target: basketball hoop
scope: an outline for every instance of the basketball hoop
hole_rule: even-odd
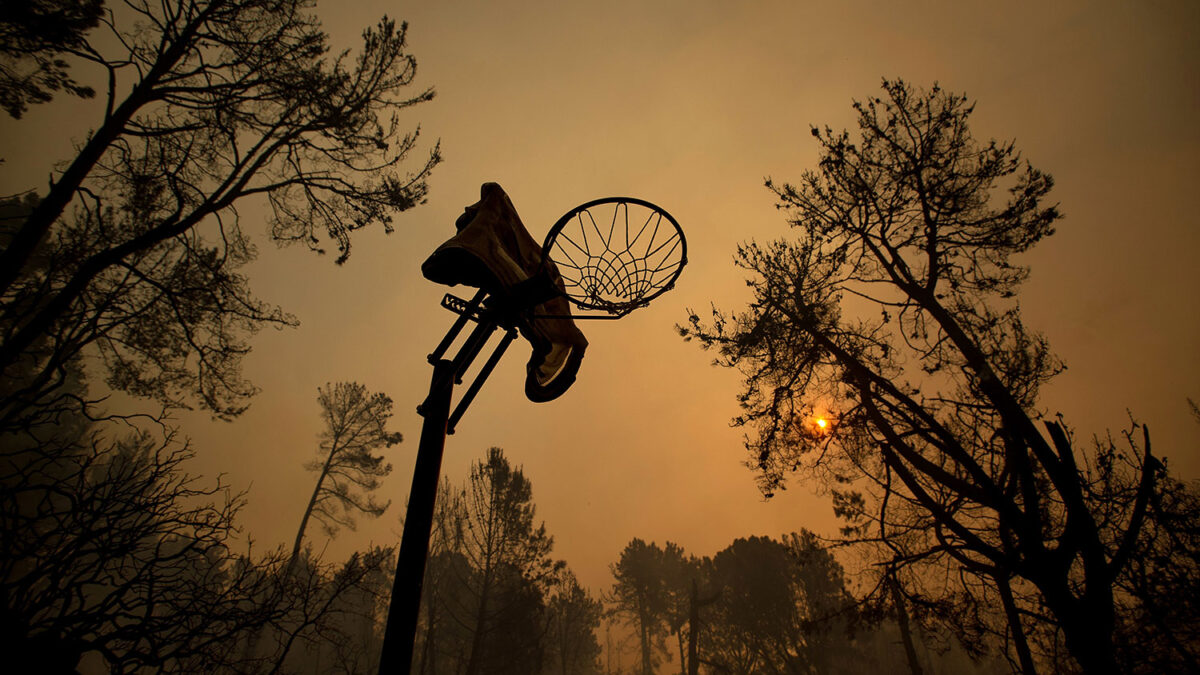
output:
[[[527,231],[507,195],[497,183],[484,183],[479,202],[467,207],[455,223],[456,234],[436,249],[421,267],[427,279],[451,286],[462,284],[479,289],[470,301],[446,293],[441,304],[458,317],[428,358],[434,369],[429,394],[418,410],[424,418],[380,660],[379,673],[409,673],[444,443],[508,347],[520,333],[532,346],[525,384],[525,396],[536,403],[561,397],[574,382],[588,343],[575,323],[575,319],[616,319],[626,315],[672,288],[686,263],[686,241],[678,222],[662,208],[641,199],[614,196],[587,202],[567,212],[550,229],[541,248]],[[454,385],[458,385],[493,334],[503,328],[503,336],[452,411],[450,407]],[[469,323],[475,324],[451,359],[444,358]],[[571,305],[594,314],[572,315]]]
[[[620,318],[641,307],[673,287],[686,263],[686,241],[679,223],[662,208],[644,200],[627,197],[609,197],[588,202],[573,209],[560,218],[548,233],[542,250],[543,258],[551,262],[561,274],[564,282],[563,294],[579,309],[605,312],[609,316],[580,316],[575,318]]]

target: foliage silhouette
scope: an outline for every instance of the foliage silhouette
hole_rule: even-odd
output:
[[[417,132],[402,130],[403,110],[432,98],[432,90],[410,92],[416,63],[406,51],[405,27],[385,18],[365,33],[358,54],[330,55],[326,36],[305,0],[133,0],[110,12],[98,1],[71,2],[5,3],[0,13],[0,102],[13,117],[60,91],[85,97],[101,90],[100,118],[42,195],[26,192],[0,202],[0,417],[3,525],[3,638],[9,654],[37,659],[41,668],[73,668],[81,653],[97,653],[115,671],[148,668],[165,671],[283,669],[292,646],[338,635],[351,592],[370,595],[389,553],[369,550],[338,567],[281,550],[255,556],[233,553],[234,517],[243,500],[219,483],[205,488],[182,470],[190,451],[161,417],[108,414],[82,384],[86,367],[113,389],[156,400],[167,408],[197,403],[223,419],[241,413],[255,389],[239,372],[249,335],[265,325],[292,325],[295,319],[253,298],[241,270],[255,250],[241,227],[239,209],[255,199],[269,208],[270,237],[280,243],[300,242],[319,252],[325,238],[347,259],[352,231],[376,224],[390,232],[392,215],[421,203],[439,150],[404,170],[417,147]],[[101,74],[96,88],[74,81],[73,64]]]
[[[100,25],[104,15],[104,0],[76,0],[71,2],[6,1],[0,4],[0,105],[11,117],[20,118],[31,104],[50,102],[55,92],[62,91],[84,98],[92,98],[96,93],[92,87],[79,84],[67,73],[70,64],[61,57],[88,49],[85,34]]]
[[[839,647],[845,648],[845,630],[853,613],[853,601],[845,590],[841,567],[810,532],[801,532],[779,541],[765,537],[740,538],[705,562],[707,586],[716,592],[716,600],[705,612],[705,625],[699,641],[701,660],[720,671],[734,673],[779,672],[830,672],[837,661]]]

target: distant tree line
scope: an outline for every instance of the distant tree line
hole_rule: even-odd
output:
[[[908,613],[906,607],[857,599],[847,590],[845,573],[828,544],[806,530],[777,539],[759,536],[739,538],[713,556],[697,558],[670,541],[663,547],[634,538],[611,567],[615,583],[607,597],[609,613],[631,630],[638,653],[633,673],[644,675],[656,673],[747,675],[766,673],[919,673],[924,664],[936,666],[941,672],[972,673],[1003,672],[1001,662],[973,662],[974,655],[956,646],[952,651],[944,633],[918,631],[904,639],[901,626]],[[912,671],[904,651],[911,650],[918,656]]]

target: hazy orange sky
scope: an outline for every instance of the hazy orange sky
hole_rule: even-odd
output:
[[[421,422],[414,410],[429,384],[426,358],[453,318],[437,304],[444,290],[420,277],[419,263],[453,231],[453,221],[486,180],[503,184],[537,240],[563,212],[584,201],[611,194],[641,197],[666,207],[687,230],[690,263],[676,289],[621,321],[582,324],[591,345],[574,389],[556,402],[532,405],[522,395],[525,344],[506,357],[448,443],[443,473],[460,482],[488,446],[500,446],[532,481],[538,512],[556,538],[556,551],[594,591],[611,585],[608,567],[631,537],[678,542],[691,553],[708,556],[741,535],[782,533],[805,527],[829,534],[834,524],[828,503],[802,484],[765,503],[745,466],[740,430],[730,428],[740,380],[735,372],[710,367],[711,357],[673,331],[690,308],[735,307],[748,296],[731,259],[737,242],[789,234],[762,179],[795,180],[817,160],[809,125],[852,126],[851,100],[875,94],[882,76],[964,92],[978,103],[972,126],[977,137],[1015,138],[1026,159],[1057,178],[1056,198],[1066,216],[1056,234],[1026,257],[1034,273],[1020,296],[1027,324],[1044,332],[1069,368],[1046,392],[1045,410],[1063,413],[1082,438],[1127,424],[1126,409],[1151,426],[1155,448],[1183,478],[1200,478],[1200,426],[1189,415],[1185,397],[1200,398],[1200,224],[1193,202],[1200,185],[1200,5],[1196,1],[1035,3],[889,2],[431,2],[418,5],[346,0],[317,8],[339,45],[351,46],[359,31],[383,14],[408,21],[421,86],[435,86],[438,98],[406,112],[402,122],[421,125],[426,148],[440,137],[445,159],[432,176],[429,202],[397,218],[395,234],[361,233],[347,265],[267,243],[261,209],[241,208],[244,229],[260,237],[260,260],[249,269],[256,294],[298,315],[301,328],[257,335],[245,372],[263,389],[246,415],[227,425],[194,413],[180,417],[199,454],[191,469],[252,488],[242,524],[262,547],[292,539],[315,477],[301,466],[313,456],[320,428],[315,389],[329,381],[356,380],[393,397],[404,442],[390,452],[395,469],[382,490],[394,505],[384,517],[338,537],[328,552],[337,557],[362,544],[396,542]],[[36,109],[21,123],[4,119],[0,186],[6,194],[37,186],[97,120],[65,101]],[[318,549],[326,538],[310,528]]]

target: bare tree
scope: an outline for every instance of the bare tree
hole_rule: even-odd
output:
[[[755,429],[747,444],[767,495],[783,487],[790,472],[803,470],[846,494],[860,494],[858,517],[869,519],[893,566],[924,565],[955,573],[962,569],[978,580],[1014,579],[1027,586],[1079,665],[1088,673],[1118,672],[1113,636],[1118,608],[1114,584],[1127,568],[1145,520],[1159,465],[1150,454],[1148,433],[1128,437],[1133,445],[1108,451],[1129,460],[1107,485],[1098,478],[1105,454],[1078,449],[1065,426],[1043,418],[1036,407],[1039,387],[1062,368],[1043,339],[1024,326],[1014,297],[1027,272],[1014,259],[1051,233],[1059,211],[1045,203],[1054,182],[1021,159],[1012,143],[975,141],[967,123],[973,108],[964,97],[938,89],[919,91],[899,81],[884,81],[883,94],[855,104],[860,134],[812,129],[822,152],[817,170],[804,173],[799,186],[768,184],[791,215],[797,238],[739,248],[738,263],[751,272],[754,299],[746,311],[731,315],[715,310],[708,325],[694,315],[683,333],[720,352],[720,364],[743,369],[746,386],[737,423]],[[823,430],[812,423],[818,413],[830,421]]]
[[[398,443],[403,439],[398,432],[390,432],[385,428],[392,415],[393,401],[383,393],[370,394],[363,384],[341,382],[318,389],[318,400],[326,428],[322,431],[318,459],[305,465],[307,469],[318,472],[317,481],[298,530],[292,551],[293,558],[299,556],[309,518],[315,516],[332,537],[340,526],[355,528],[354,512],[360,512],[375,517],[382,515],[389,503],[378,503],[372,493],[379,485],[379,480],[390,473],[392,464],[384,462],[384,456],[373,454]]]
[[[339,264],[349,256],[351,232],[377,223],[390,232],[392,215],[424,201],[428,173],[440,159],[436,145],[411,173],[402,167],[417,148],[417,131],[403,131],[400,114],[433,96],[432,90],[407,91],[415,79],[416,62],[406,51],[406,27],[387,18],[365,31],[359,52],[330,55],[327,37],[305,0],[132,0],[98,16],[99,28],[88,33],[86,16],[62,49],[50,43],[30,50],[27,58],[57,59],[60,55],[96,76],[103,103],[90,133],[23,218],[6,223],[0,265],[0,429],[21,429],[72,398],[61,388],[67,363],[82,353],[100,357],[109,386],[175,406],[196,402],[223,418],[240,414],[255,388],[240,375],[239,362],[249,348],[245,336],[265,325],[294,325],[292,317],[253,298],[239,269],[254,256],[254,248],[240,225],[239,207],[254,197],[270,206],[270,237],[322,250],[322,238],[333,242]]]

